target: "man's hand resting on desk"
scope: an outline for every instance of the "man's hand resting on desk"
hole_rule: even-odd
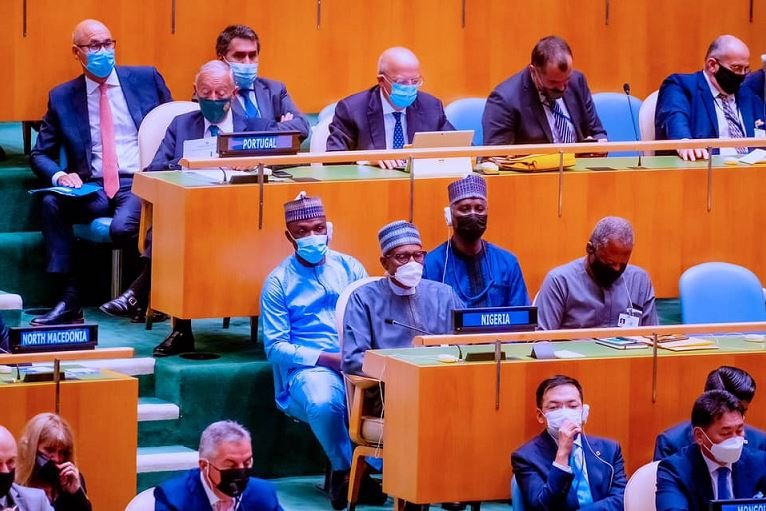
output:
[[[385,169],[392,169],[401,168],[406,165],[406,160],[382,160],[377,162],[379,167]]]
[[[678,149],[677,152],[678,154],[683,160],[688,161],[705,160],[709,159],[709,154],[707,150],[703,148],[699,148],[697,149]]]
[[[280,121],[280,122],[284,122],[289,121],[294,119],[294,117],[292,113],[290,112],[288,112],[281,116]]]
[[[77,189],[82,187],[83,183],[80,177],[77,173],[70,173],[60,177],[57,182],[59,186],[64,186]]]

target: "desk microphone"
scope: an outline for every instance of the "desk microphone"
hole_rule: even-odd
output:
[[[628,106],[629,111],[631,119],[631,123],[634,133],[636,141],[639,142],[640,138],[636,126],[636,122],[631,103],[630,99],[630,95],[631,89],[629,83],[625,82],[623,86],[623,89],[626,95]],[[638,163],[636,168],[642,168],[642,151],[639,150],[638,159]]]
[[[434,334],[424,329],[400,322],[391,318],[385,318],[384,321],[386,324],[399,326],[408,329],[427,335],[434,335]],[[459,345],[455,344],[458,350],[459,354],[459,358],[461,359],[463,358],[462,351]]]

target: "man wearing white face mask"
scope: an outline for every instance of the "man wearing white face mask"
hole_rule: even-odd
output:
[[[537,421],[547,428],[539,435],[513,453],[511,459],[514,474],[524,499],[525,510],[549,510],[554,509],[563,511],[581,509],[622,511],[624,491],[627,482],[620,446],[616,441],[582,434],[583,426],[587,419],[589,407],[583,404],[582,388],[578,381],[568,376],[556,375],[540,383],[536,393]]]
[[[331,502],[335,509],[345,509],[347,490],[346,482],[351,464],[351,446],[346,421],[345,387],[340,372],[341,359],[335,317],[336,303],[341,292],[351,283],[367,276],[365,269],[355,258],[329,249],[332,225],[327,222],[321,198],[308,196],[302,191],[296,199],[284,205],[286,227],[285,236],[295,249],[295,253],[282,261],[267,277],[261,294],[261,315],[266,355],[273,368],[276,405],[285,413],[308,424],[329,458],[332,467],[331,486]],[[379,504],[386,499],[378,484],[376,488],[372,479],[365,479],[361,499],[367,503]]]
[[[724,390],[711,390],[702,394],[694,403],[691,416],[694,443],[660,462],[657,475],[656,507],[658,511],[680,510],[697,511],[708,510],[710,500],[761,497],[766,493],[766,453],[745,446],[743,409],[739,398]]]
[[[421,280],[426,252],[422,250],[422,244],[419,232],[414,224],[399,220],[384,226],[378,233],[382,256],[379,261],[387,273],[387,277],[360,287],[350,295],[344,318],[344,340],[342,350],[342,369],[344,373],[362,374],[362,364],[365,351],[371,349],[411,347],[412,338],[425,332],[431,334],[444,334],[452,331],[452,309],[465,307],[451,287],[441,283],[427,280]]]

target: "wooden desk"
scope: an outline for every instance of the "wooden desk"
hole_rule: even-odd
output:
[[[761,253],[762,218],[766,217],[766,203],[758,195],[766,186],[766,173],[758,166],[725,166],[715,157],[709,209],[707,162],[684,162],[676,157],[645,157],[642,170],[592,171],[588,167],[627,169],[636,164],[635,158],[580,159],[574,170],[566,172],[560,184],[558,172],[535,174],[509,173],[488,177],[490,222],[485,238],[517,254],[531,296],[535,294],[548,270],[584,255],[585,244],[596,221],[607,215],[620,215],[632,221],[637,241],[631,262],[645,268],[652,277],[658,297],[677,297],[677,281],[684,270],[703,261],[720,260],[747,266],[766,282],[766,260]],[[284,236],[283,204],[304,190],[323,199],[328,217],[336,225],[332,248],[356,256],[372,275],[381,273],[377,231],[389,221],[409,218],[410,182],[406,174],[367,167],[329,166],[288,170],[296,178],[317,180],[309,182],[270,183],[265,186],[263,228],[259,230],[258,185],[217,185],[221,172],[212,172],[208,178],[180,172],[137,173],[132,190],[151,205],[153,230],[152,307],[175,316],[192,318],[258,315],[261,285],[267,275],[293,249]],[[426,250],[445,241],[450,232],[444,224],[442,208],[447,204],[447,186],[454,178],[428,178],[414,181],[414,221],[419,227]],[[562,192],[559,206],[559,184]]]
[[[62,361],[85,360],[110,359],[123,358],[132,358],[134,354],[134,349],[129,347],[119,347],[117,348],[99,348],[92,350],[79,350],[51,352],[9,354],[0,354],[0,365],[28,363],[51,362],[56,358]]]
[[[766,360],[764,344],[746,342],[739,338],[720,338],[721,350],[680,354],[661,350],[658,359],[658,389],[656,402],[652,403],[652,358],[650,349],[622,351],[600,346],[591,341],[564,342],[556,349],[567,349],[584,354],[586,358],[562,360],[534,360],[529,358],[530,344],[503,345],[507,355],[523,358],[501,362],[500,408],[495,410],[496,365],[490,362],[446,364],[436,361],[439,353],[457,354],[455,347],[439,347],[367,351],[363,368],[366,374],[384,380],[386,385],[383,490],[393,496],[419,503],[509,499],[511,475],[510,454],[542,430],[535,417],[535,391],[540,381],[555,374],[566,374],[579,380],[584,390],[584,401],[592,406],[585,432],[614,439],[621,443],[628,474],[651,460],[656,435],[670,426],[689,418],[693,402],[702,391],[707,374],[720,365],[735,365],[758,377]],[[766,397],[758,394],[748,412],[747,423],[766,428],[766,407],[761,406]],[[462,350],[492,350],[491,346],[471,346]]]
[[[136,493],[137,414],[138,383],[136,379],[104,369],[102,379],[62,382],[60,391],[60,414],[69,422],[73,431],[77,464],[86,479],[88,494],[96,510],[122,510]],[[18,440],[26,422],[38,413],[55,411],[55,385],[51,382],[39,383],[24,383],[0,384],[0,408],[3,412],[0,424],[7,427]]]

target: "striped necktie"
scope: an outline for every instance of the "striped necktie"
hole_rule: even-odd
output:
[[[744,138],[744,133],[737,114],[732,107],[730,100],[731,96],[722,93],[718,95],[726,121],[728,126],[730,138]],[[735,150],[740,154],[744,154],[748,152],[747,147],[739,147]]]
[[[561,143],[572,143],[576,142],[576,139],[574,131],[569,119],[564,113],[556,100],[548,101],[548,106],[553,114],[554,120],[554,125]]]

